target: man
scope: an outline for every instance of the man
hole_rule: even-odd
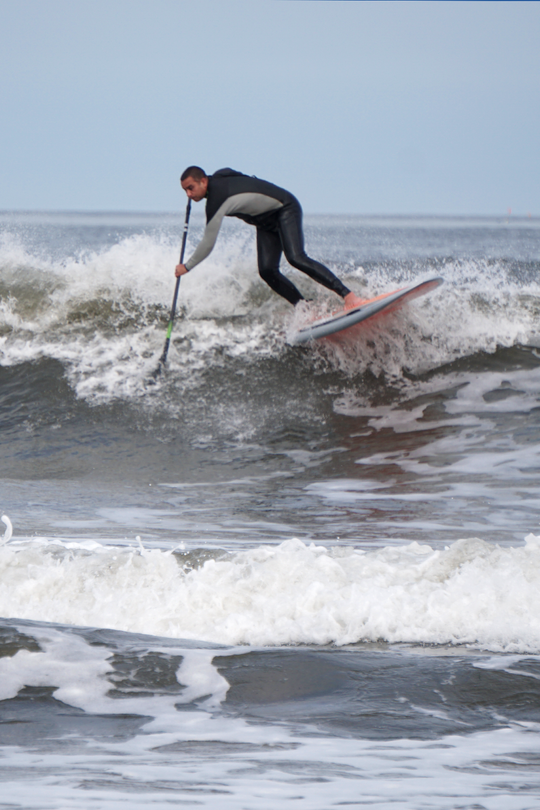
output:
[[[363,302],[341,282],[326,266],[312,259],[305,254],[302,224],[302,209],[297,199],[289,192],[268,182],[241,173],[228,168],[222,169],[209,176],[199,167],[190,166],[181,175],[181,184],[188,197],[196,203],[206,197],[206,226],[202,239],[187,263],[177,265],[175,272],[177,277],[189,272],[209,255],[213,248],[224,216],[235,216],[256,227],[258,265],[260,277],[277,293],[294,305],[304,299],[292,282],[279,271],[282,251],[291,265],[343,298],[346,310],[359,305]]]

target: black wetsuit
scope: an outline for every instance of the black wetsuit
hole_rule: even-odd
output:
[[[344,298],[351,291],[326,267],[305,254],[302,224],[302,209],[297,199],[286,190],[260,179],[226,168],[218,171],[208,177],[206,212],[207,225],[201,242],[185,265],[188,271],[206,258],[213,249],[224,216],[234,216],[257,227],[257,249],[259,273],[262,279],[276,292],[294,305],[304,298],[292,282],[281,273],[279,268],[282,252],[291,265],[305,273],[316,281]]]

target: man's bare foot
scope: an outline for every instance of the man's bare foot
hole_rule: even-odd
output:
[[[353,292],[349,292],[344,298],[345,310],[348,310],[362,305],[366,301],[356,296]]]

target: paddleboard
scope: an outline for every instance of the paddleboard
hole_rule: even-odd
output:
[[[387,313],[393,311],[407,302],[431,291],[441,284],[445,280],[437,277],[377,296],[364,302],[359,306],[352,309],[340,312],[332,316],[316,321],[300,330],[292,337],[291,344],[296,345],[328,336],[347,329],[352,326],[368,320],[382,313]]]

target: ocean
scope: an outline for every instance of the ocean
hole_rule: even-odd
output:
[[[432,276],[444,277],[444,285],[388,316],[315,344],[292,346],[294,330],[340,307],[339,299],[287,265],[285,270],[309,300],[295,309],[271,292],[256,274],[254,230],[235,220],[225,222],[212,256],[182,280],[167,369],[151,384],[165,338],[184,219],[178,214],[91,213],[0,213],[0,233],[0,806],[1,810],[116,810],[122,808],[217,808],[227,810],[374,808],[385,810],[530,810],[540,806],[540,218],[308,216],[305,222],[307,252],[329,265],[356,293],[367,298]],[[203,213],[196,209],[190,224],[187,256],[202,233]]]

